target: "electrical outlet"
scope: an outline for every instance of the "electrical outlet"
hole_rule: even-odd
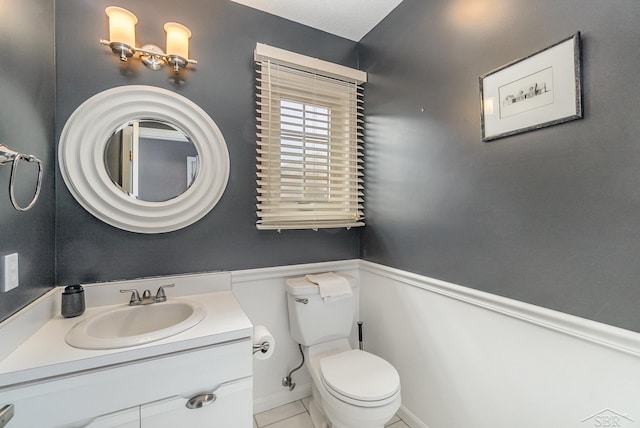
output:
[[[18,252],[4,256],[2,259],[2,276],[0,276],[0,291],[6,292],[18,287],[19,283],[18,256]]]

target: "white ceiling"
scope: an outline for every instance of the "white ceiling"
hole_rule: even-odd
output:
[[[232,0],[232,1],[318,29],[355,41],[359,41],[394,9],[403,0],[257,0]]]

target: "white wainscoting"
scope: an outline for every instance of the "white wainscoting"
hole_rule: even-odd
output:
[[[640,334],[449,283],[364,261],[350,260],[232,272],[232,289],[254,325],[266,325],[276,339],[276,351],[270,360],[254,360],[254,412],[260,412],[310,395],[312,381],[305,367],[293,375],[297,386],[292,392],[281,386],[281,379],[300,362],[297,344],[290,338],[285,290],[285,279],[308,273],[330,271],[346,272],[359,278],[360,319],[364,321],[364,337],[365,349],[386,359],[396,367],[401,375],[403,404],[398,414],[413,428],[579,428],[604,427],[640,428]],[[357,345],[354,328],[353,345]]]
[[[341,261],[246,270],[232,272],[232,291],[254,325],[264,325],[269,329],[276,342],[274,353],[268,360],[254,360],[254,414],[303,398],[311,394],[311,378],[305,366],[293,374],[293,380],[296,384],[295,390],[291,391],[281,383],[284,377],[301,362],[298,346],[290,336],[285,286],[287,278],[301,276],[306,274],[332,271],[347,273],[358,277],[359,260]]]
[[[360,265],[360,318],[364,321],[365,349],[386,359],[397,368],[401,376],[403,404],[399,414],[412,428],[535,428],[640,427],[640,334],[505,298],[375,264],[362,261]]]

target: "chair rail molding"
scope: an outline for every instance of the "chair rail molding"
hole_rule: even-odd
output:
[[[401,282],[407,285],[415,287],[473,305],[497,313],[551,330],[622,352],[633,356],[640,357],[640,333],[635,332],[546,308],[462,286],[393,268],[368,261],[360,260],[360,270],[368,272]]]

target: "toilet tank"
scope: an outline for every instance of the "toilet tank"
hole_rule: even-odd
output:
[[[335,339],[348,338],[355,322],[357,299],[357,292],[358,280],[354,277],[346,274],[336,273],[348,279],[354,295],[326,302],[320,296],[318,286],[310,282],[303,277],[291,278],[287,280],[286,286],[288,306],[290,330],[292,336],[296,342],[306,346],[310,346]]]

